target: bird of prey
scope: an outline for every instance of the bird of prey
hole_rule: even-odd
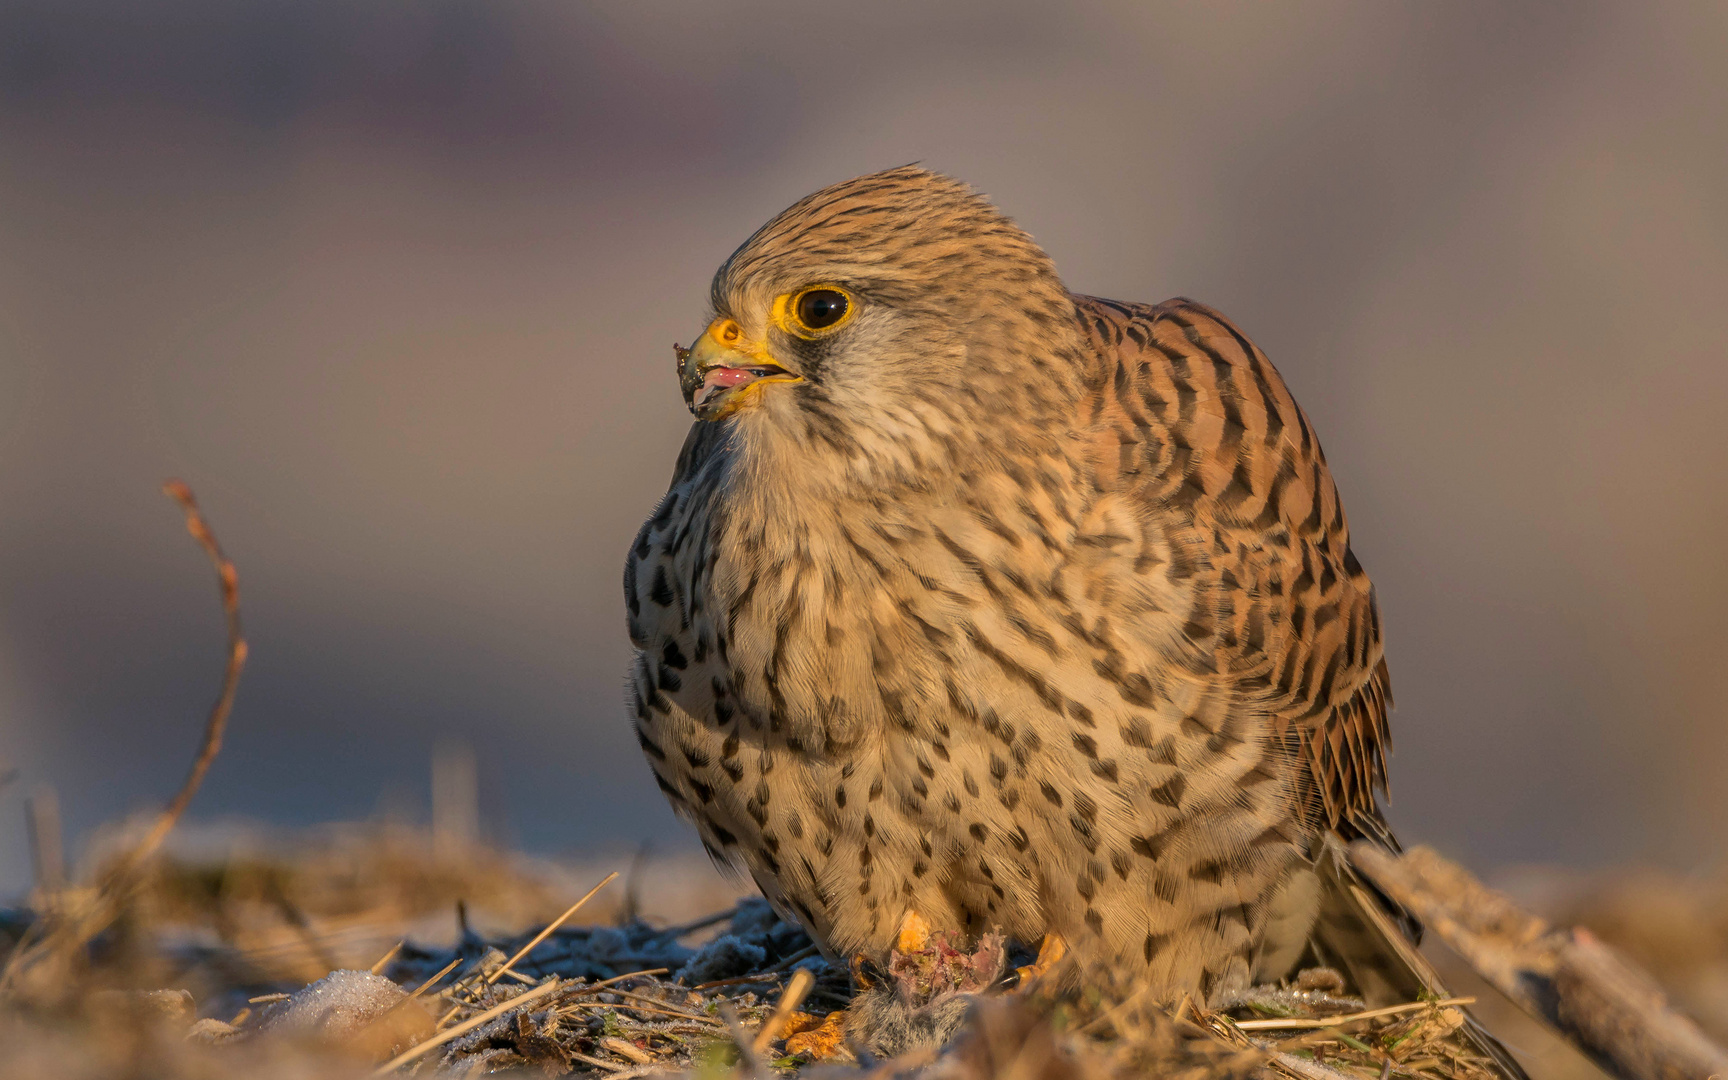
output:
[[[677,357],[683,395],[695,417],[667,493],[636,538],[625,569],[634,727],[658,784],[716,859],[748,872],[771,902],[834,957],[884,955],[908,920],[971,937],[990,931],[1066,955],[1076,977],[1213,1002],[1288,974],[1311,946],[1362,934],[1363,919],[1340,902],[1366,893],[1338,875],[1339,838],[1392,842],[1381,812],[1391,697],[1373,586],[1351,547],[1345,514],[1314,430],[1266,356],[1222,314],[1186,298],[1149,306],[1071,294],[1033,238],[964,183],[910,165],[840,183],[802,199],[760,228],[716,272],[706,330]],[[1380,961],[1355,973],[1393,997],[1415,993]]]

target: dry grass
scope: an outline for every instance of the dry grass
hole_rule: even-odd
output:
[[[852,973],[825,961],[800,928],[780,921],[759,898],[736,898],[707,868],[674,862],[632,866],[625,880],[494,850],[474,842],[472,823],[450,832],[380,824],[331,827],[200,856],[170,836],[216,756],[247,648],[240,631],[238,578],[184,485],[168,486],[217,572],[228,629],[226,673],[187,780],[158,815],[107,834],[82,885],[64,885],[56,861],[27,907],[0,913],[0,1076],[254,1078],[601,1074],[619,1080],[657,1073],[912,1076],[959,1080],[1156,1076],[1192,1080],[1269,1075],[1321,1080],[1355,1077],[1481,1080],[1494,1074],[1461,1037],[1464,998],[1365,1011],[1323,970],[1229,1014],[1077,999],[1047,1000],[1038,991],[981,995],[949,1047],[879,1062],[853,1044],[823,1063],[787,1050],[787,1035],[811,1030],[853,998]],[[1728,1034],[1728,891],[1647,875],[1548,890],[1535,906],[1556,919],[1581,922],[1644,963],[1719,1037]],[[1507,1015],[1492,991],[1478,991],[1492,1024],[1532,1060],[1534,1080],[1572,1080],[1594,1070]]]
[[[707,918],[697,916],[728,888],[704,866],[674,861],[642,865],[570,915],[571,903],[606,875],[477,847],[454,855],[422,829],[376,824],[326,828],[197,857],[170,844],[138,879],[108,928],[55,968],[65,981],[43,993],[13,993],[0,1009],[1,1076],[125,1076],[129,1070],[203,1077],[366,1074],[381,1061],[470,1023],[402,1065],[411,1076],[517,1068],[543,1075],[605,1072],[621,1080],[659,1070],[727,1070],[744,1062],[728,1012],[752,1043],[795,972],[808,971],[811,985],[799,1011],[818,1017],[850,1000],[850,974],[820,960],[801,931],[778,920],[759,899],[731,900]],[[1455,1034],[1460,1002],[1413,1003],[1402,1011],[1363,1013],[1341,997],[1296,995],[1227,1016],[1184,1009],[1179,1020],[1157,1010],[1043,1002],[1027,995],[988,999],[950,1053],[908,1060],[812,1066],[770,1038],[761,1048],[764,1070],[1002,1075],[1010,1057],[1026,1075],[1141,1075],[1154,1062],[1165,1076],[1277,1075],[1467,1077],[1485,1075]],[[1720,947],[1728,893],[1655,874],[1544,881],[1516,889],[1540,910],[1584,923],[1648,965],[1706,1024],[1721,1023],[1710,991],[1728,985],[1728,953]],[[413,1022],[383,1024],[369,1043],[332,1029],[328,1038],[284,1035],[281,1020],[302,988],[336,970],[374,969],[400,989],[373,1007]],[[1473,1009],[1526,1059],[1536,1080],[1600,1075],[1583,1059],[1521,1020],[1453,967],[1447,974],[1482,1000]],[[90,904],[89,887],[40,898],[47,912]],[[12,937],[40,914],[17,909],[0,916]],[[163,988],[188,993],[171,1008],[138,994]],[[107,841],[114,853],[126,851],[135,833],[119,829]],[[111,866],[98,865],[90,880],[111,880]]]
[[[88,944],[79,960],[57,965],[70,982],[43,996],[15,995],[0,1010],[7,1046],[30,1046],[29,1056],[0,1058],[0,1076],[42,1076],[44,1063],[69,1076],[117,1075],[125,1062],[153,1062],[149,1071],[199,1076],[358,1075],[395,1056],[409,1076],[521,1069],[544,1075],[602,1072],[621,1080],[655,1071],[745,1070],[758,1053],[762,1071],[836,1070],[1000,1076],[1011,1058],[1026,1075],[1142,1075],[1155,1062],[1163,1075],[1251,1075],[1282,1053],[1350,1075],[1376,1074],[1390,1060],[1394,1075],[1473,1078],[1480,1074],[1452,1034],[1456,1009],[1421,1002],[1401,1012],[1356,1015],[1347,998],[1293,994],[1284,1006],[1239,1012],[1244,1021],[1188,1010],[1180,1021],[1154,1009],[1104,1009],[1022,995],[988,999],[951,1053],[904,1060],[811,1066],[761,1030],[795,976],[801,1024],[848,1003],[850,973],[821,960],[801,930],[780,921],[759,899],[744,899],[704,919],[674,909],[649,919],[629,910],[622,881],[611,883],[571,917],[572,872],[482,848],[445,860],[430,835],[394,825],[318,830],[276,848],[242,849],[203,862],[170,849],[139,882],[111,928]],[[317,995],[303,988],[334,970],[375,968],[390,988],[361,1004],[374,1018],[355,1030],[329,1018],[309,1027],[284,1021]],[[498,926],[513,921],[516,933],[456,931],[456,904]],[[144,996],[162,988],[188,992],[184,997]],[[72,891],[53,902],[80,903]]]

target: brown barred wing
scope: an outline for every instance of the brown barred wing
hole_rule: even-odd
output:
[[[1106,480],[1130,488],[1183,540],[1198,597],[1187,622],[1188,661],[1198,674],[1222,678],[1244,700],[1268,709],[1302,761],[1311,824],[1343,829],[1347,834],[1383,835],[1375,793],[1385,791],[1391,698],[1372,583],[1351,551],[1344,511],[1313,429],[1268,358],[1224,316],[1202,304],[1178,298],[1152,307],[1076,296],[1077,311],[1102,358],[1092,383],[1089,422]]]

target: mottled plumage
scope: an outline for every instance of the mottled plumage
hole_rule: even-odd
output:
[[[701,412],[679,457],[669,493],[640,532],[626,565],[634,724],[658,783],[716,857],[750,872],[767,897],[836,955],[886,952],[907,909],[942,928],[1001,931],[1027,944],[1059,932],[1083,973],[1210,999],[1287,973],[1308,941],[1324,892],[1312,868],[1329,833],[1389,838],[1379,814],[1390,694],[1372,585],[1352,551],[1344,512],[1313,430],[1268,359],[1220,313],[1184,298],[1149,307],[1070,294],[1033,240],[965,185],[909,166],[839,184],[793,205],[744,244],[714,277],[710,337],[680,361],[686,389]],[[813,285],[849,300],[840,324],[807,332],[794,310]]]

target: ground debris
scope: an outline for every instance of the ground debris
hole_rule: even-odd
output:
[[[1466,1016],[1461,1008],[1475,999],[1436,1000],[1378,1009],[1338,1013],[1336,999],[1306,1007],[1296,998],[1285,1016],[1268,1020],[1263,1010],[1239,1006],[1226,1013],[1202,1014],[1205,1023],[1226,1040],[1260,1049],[1272,1056],[1274,1066],[1289,1071],[1290,1058],[1320,1064],[1347,1075],[1367,1073],[1379,1076],[1446,1078],[1450,1080],[1492,1080],[1499,1075],[1489,1060],[1479,1057],[1465,1035]]]
[[[963,1024],[951,1045],[879,1061],[852,1053],[838,1009],[863,1007],[852,970],[824,959],[801,929],[780,919],[761,898],[747,898],[712,916],[662,927],[628,914],[614,925],[553,926],[550,931],[487,935],[468,927],[445,946],[405,939],[391,945],[373,970],[336,970],[306,985],[256,993],[235,1008],[237,988],[207,996],[194,1023],[188,994],[97,994],[112,1014],[146,1018],[160,1030],[174,1011],[173,1042],[216,1078],[224,1061],[247,1062],[243,1075],[276,1078],[270,1062],[340,1061],[415,1077],[594,1076],[625,1080],[656,1073],[718,1076],[762,1071],[815,1077],[923,1075],[935,1080],[978,1080],[1011,1072],[1040,1078],[1171,1076],[1194,1080],[1276,1075],[1281,1058],[1375,1073],[1438,1080],[1477,1080],[1485,1075],[1453,1039],[1460,1015],[1444,1003],[1418,1003],[1389,1015],[1358,1017],[1362,1002],[1342,995],[1336,974],[1316,968],[1279,987],[1262,987],[1227,1013],[1096,1007],[991,989],[1009,963],[1002,942],[993,936],[968,951],[939,933],[908,952],[897,951],[874,985],[916,1002],[964,1001]],[[810,977],[771,1040],[756,1037],[796,972]],[[1319,1023],[1329,1026],[1267,1031],[1266,1023]],[[839,1055],[812,1060],[818,1045]]]
[[[470,852],[454,862],[428,858],[429,844],[402,830],[342,828],[275,861],[256,853],[212,867],[166,852],[113,929],[89,943],[87,957],[66,967],[83,981],[47,1006],[17,1000],[0,1005],[0,1076],[121,1076],[136,1062],[149,1073],[205,1078],[373,1075],[386,1062],[396,1076],[596,1076],[624,1080],[660,1073],[717,1078],[737,1073],[972,1080],[1011,1072],[1032,1077],[1341,1077],[1481,1080],[1491,1064],[1471,1055],[1456,1001],[1412,1001],[1384,1010],[1365,1010],[1339,972],[1315,966],[1277,987],[1257,987],[1213,1013],[1188,1004],[1175,1010],[1000,993],[993,985],[1032,957],[987,941],[971,948],[933,933],[921,947],[898,950],[881,971],[857,973],[823,958],[801,929],[780,919],[764,900],[715,892],[693,868],[597,894],[569,925],[552,918],[604,872],[556,875],[500,852]],[[873,974],[877,988],[919,1007],[961,998],[959,1032],[950,1045],[879,1060],[853,1052],[864,1001],[858,989]],[[766,1040],[756,1036],[800,970],[812,984]],[[0,953],[29,930],[36,912],[0,911]],[[1655,905],[1641,895],[1614,908],[1622,924]],[[1716,971],[1660,938],[1655,943],[1703,972]],[[672,891],[701,905],[664,902]]]

